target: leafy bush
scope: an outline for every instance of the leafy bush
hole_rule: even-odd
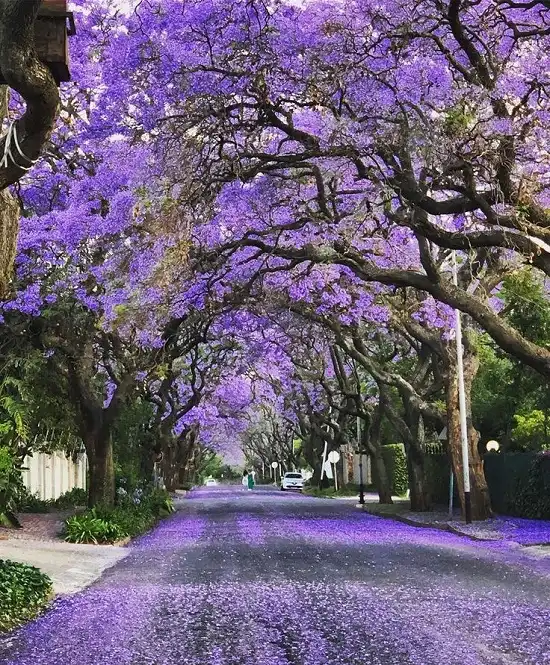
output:
[[[53,502],[43,500],[36,494],[31,494],[24,486],[19,493],[15,501],[18,512],[27,513],[49,513]]]
[[[65,540],[69,542],[78,544],[89,543],[98,544],[115,542],[124,538],[128,535],[118,523],[109,521],[98,516],[94,509],[81,515],[76,515],[69,518],[65,524]]]
[[[17,466],[15,458],[9,448],[0,446],[0,525],[11,526],[20,526],[14,514],[16,507],[16,501],[22,486],[22,482],[20,470]]]
[[[85,489],[75,487],[62,495],[54,502],[55,508],[63,510],[82,506],[86,506],[88,501],[88,496]]]
[[[153,513],[157,517],[164,517],[174,512],[174,507],[173,502],[169,494],[164,490],[154,489],[143,496],[141,504]]]
[[[538,410],[535,409],[524,414],[515,414],[514,419],[515,425],[512,431],[512,436],[517,446],[527,450],[535,450],[539,451],[548,448],[549,443],[547,433],[549,424],[546,411]]]
[[[0,560],[0,632],[8,631],[21,624],[36,617],[46,606],[52,594],[52,586],[50,578],[36,568],[10,561]]]
[[[135,537],[151,529],[161,517],[165,517],[174,512],[174,506],[168,493],[161,490],[151,490],[147,492],[136,492],[131,496],[125,493],[118,496],[118,504],[115,508],[97,507],[83,514],[69,518],[66,522],[65,537],[67,541],[75,543],[111,543],[129,537]]]
[[[78,487],[66,492],[54,501],[48,500],[43,500],[37,495],[32,495],[25,487],[20,491],[16,500],[17,510],[24,513],[49,513],[52,509],[61,510],[66,510],[87,505],[87,491]]]

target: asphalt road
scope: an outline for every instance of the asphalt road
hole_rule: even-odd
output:
[[[506,546],[477,544],[451,534],[415,528],[366,515],[341,502],[309,498],[260,489],[249,492],[240,488],[196,491],[177,515],[135,544],[130,555],[84,592],[58,601],[44,617],[11,636],[0,638],[0,663],[12,665],[506,665],[550,665],[550,575],[533,560]]]

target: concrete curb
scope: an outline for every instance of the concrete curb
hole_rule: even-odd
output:
[[[443,531],[450,531],[449,525],[438,524],[434,524],[419,522],[398,514],[390,514],[368,510],[363,507],[363,512],[367,513],[380,518],[389,519],[403,523],[414,527],[435,529]]]
[[[513,540],[507,540],[504,538],[488,538],[466,533],[460,529],[450,524],[432,523],[426,523],[417,521],[398,514],[393,515],[366,509],[358,503],[356,507],[358,507],[367,513],[380,518],[390,519],[399,522],[418,528],[428,528],[448,532],[461,537],[477,542],[484,542],[488,543],[495,542],[503,542],[523,548],[526,547],[541,547],[550,546],[550,542],[544,542],[524,545]]]

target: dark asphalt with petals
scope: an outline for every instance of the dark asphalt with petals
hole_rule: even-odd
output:
[[[238,487],[202,490],[192,493],[182,510],[133,545],[131,554],[88,590],[57,602],[42,618],[13,635],[0,637],[0,663],[10,665],[500,665],[550,665],[550,572],[547,562],[534,560],[507,545],[475,543],[451,534],[413,527],[369,516],[340,501],[307,498],[264,489],[249,492]]]

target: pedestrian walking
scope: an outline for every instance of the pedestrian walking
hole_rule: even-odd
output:
[[[242,481],[241,480],[243,487],[247,487],[248,485],[248,471],[246,470],[244,470]]]
[[[255,484],[254,479],[254,475],[252,471],[248,473],[247,480],[248,490],[251,491],[254,487]]]

